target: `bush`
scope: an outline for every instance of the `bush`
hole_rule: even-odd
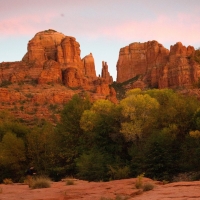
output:
[[[135,183],[135,187],[138,189],[141,189],[143,186],[143,181],[144,173],[142,174],[138,176],[137,175],[137,179]]]
[[[29,183],[29,187],[33,189],[42,188],[47,188],[51,187],[51,180],[49,178],[45,177],[36,177],[38,178],[31,179],[31,181]]]

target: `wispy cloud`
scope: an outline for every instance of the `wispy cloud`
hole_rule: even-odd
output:
[[[169,17],[165,15],[161,15],[157,17],[155,21],[149,20],[142,21],[136,20],[128,21],[112,27],[102,27],[101,32],[105,37],[115,38],[119,40],[136,41],[142,41],[140,42],[151,40],[156,40],[160,42],[165,42],[165,43],[181,41],[187,43],[187,44],[192,43],[199,42],[200,44],[200,39],[199,35],[200,31],[200,23],[196,21],[200,19],[196,19],[191,15],[179,14],[175,19]]]
[[[57,15],[53,13],[49,13],[51,14],[44,14],[42,17],[35,14],[34,15],[30,15],[26,14],[26,15],[16,17],[12,17],[7,19],[0,20],[0,27],[1,37],[16,36],[31,35],[41,29],[42,31],[44,27],[44,25],[46,26],[51,23],[51,20],[58,16]]]

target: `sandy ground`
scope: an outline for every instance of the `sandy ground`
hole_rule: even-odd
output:
[[[73,200],[111,200],[117,199],[121,200],[125,199],[136,200],[192,200],[200,200],[200,181],[190,182],[179,182],[162,185],[161,183],[150,180],[151,179],[144,178],[143,181],[152,183],[155,186],[153,190],[145,192],[135,188],[135,184],[136,178],[130,179],[118,180],[107,182],[90,182],[78,180],[74,180],[74,185],[67,185],[65,181],[61,182],[52,182],[51,187],[49,188],[35,189],[31,189],[26,185],[20,184],[16,184],[8,185],[0,184],[0,200]]]

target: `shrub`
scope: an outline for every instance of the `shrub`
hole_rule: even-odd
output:
[[[137,176],[137,179],[135,183],[135,187],[138,189],[141,189],[143,186],[143,181],[144,173],[142,174]]]
[[[110,176],[111,174],[111,179],[114,180],[124,179],[129,177],[130,173],[130,168],[127,166],[123,167],[119,167],[115,168],[111,166],[109,166],[109,170],[110,169],[108,173]]]
[[[74,181],[71,179],[69,179],[66,181],[66,185],[74,185]]]
[[[12,179],[7,178],[3,180],[3,183],[6,184],[13,184],[13,183]]]
[[[148,191],[153,189],[154,187],[155,186],[151,183],[148,182],[146,183],[142,186],[143,191]]]
[[[33,179],[32,179],[29,184],[29,187],[33,189],[42,188],[49,188],[51,185],[51,180],[49,178],[45,177],[38,177]]]

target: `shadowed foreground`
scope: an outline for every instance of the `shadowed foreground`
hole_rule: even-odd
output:
[[[200,181],[188,182],[179,182],[162,185],[161,183],[145,178],[142,180],[145,182],[149,182],[155,185],[154,189],[150,191],[144,192],[141,190],[135,188],[135,184],[136,178],[130,179],[118,180],[107,182],[90,182],[78,180],[74,180],[74,185],[66,185],[66,182],[52,182],[51,188],[36,189],[31,189],[26,185],[18,184],[8,185],[0,184],[0,200],[64,200],[80,200],[109,200],[114,199],[118,197],[117,199],[123,199],[146,200],[173,200],[171,199],[182,200],[186,199],[189,200],[200,199]]]

